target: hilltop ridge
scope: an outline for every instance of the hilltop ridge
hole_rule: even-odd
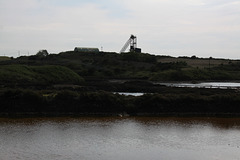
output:
[[[150,81],[229,81],[240,80],[240,61],[236,60],[219,59],[211,58],[199,58],[195,56],[189,57],[178,57],[178,58],[167,56],[160,56],[144,53],[122,53],[120,54],[112,52],[87,53],[72,51],[66,51],[58,54],[38,55],[40,54],[29,56],[23,56],[12,59],[5,59],[4,61],[0,61],[0,66],[13,65],[18,65],[18,67],[26,66],[30,67],[37,66],[61,66],[66,68],[77,74],[79,76],[86,80],[97,80],[101,79],[105,80],[118,79],[135,79]],[[16,70],[11,73],[9,69],[7,74],[4,76],[6,84],[7,83],[8,74],[24,74]],[[1,69],[1,74],[7,70]],[[60,82],[56,80],[57,85]],[[0,81],[2,81],[1,76]]]

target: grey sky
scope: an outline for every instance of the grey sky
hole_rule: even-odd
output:
[[[138,46],[142,48],[143,52],[151,53],[160,55],[181,56],[190,56],[195,55],[199,57],[218,57],[240,59],[240,0],[139,0],[0,0],[0,55],[17,56],[19,51],[21,55],[34,54],[41,49],[46,49],[51,53],[57,53],[62,51],[71,50],[76,46],[101,48],[102,45],[104,51],[119,51],[131,34],[135,34],[138,38]]]

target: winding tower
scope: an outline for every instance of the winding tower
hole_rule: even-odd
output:
[[[140,53],[141,53],[141,48],[137,48],[137,37],[133,35],[130,36],[130,37],[124,45],[120,51],[120,53],[124,53],[129,46],[130,46],[129,52]]]

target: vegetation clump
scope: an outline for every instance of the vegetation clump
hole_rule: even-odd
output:
[[[201,90],[200,93],[183,93],[180,95],[176,93],[159,93],[145,94],[142,96],[126,96],[114,93],[104,91],[92,92],[78,92],[69,90],[51,91],[37,91],[21,89],[7,89],[0,92],[0,114],[4,115],[15,114],[32,115],[30,114],[49,115],[56,115],[60,114],[65,115],[102,114],[115,115],[119,113],[127,113],[131,115],[191,115],[230,116],[235,115],[239,116],[240,112],[239,102],[240,104],[240,95],[227,91],[227,94],[221,94],[212,92],[211,96],[207,96],[207,90]]]

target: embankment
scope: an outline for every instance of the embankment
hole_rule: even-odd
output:
[[[209,89],[191,89],[191,92],[178,94],[180,90],[176,89],[175,93],[171,92],[171,94],[167,93],[158,93],[146,94],[137,97],[133,96],[126,96],[104,91],[91,92],[64,90],[52,90],[38,91],[19,89],[6,89],[1,91],[0,96],[0,111],[1,115],[37,115],[35,116],[44,115],[56,116],[63,115],[116,115],[120,113],[126,113],[130,115],[146,115],[169,116],[240,116],[240,94],[232,90],[223,91],[216,92],[215,90],[211,92]]]

